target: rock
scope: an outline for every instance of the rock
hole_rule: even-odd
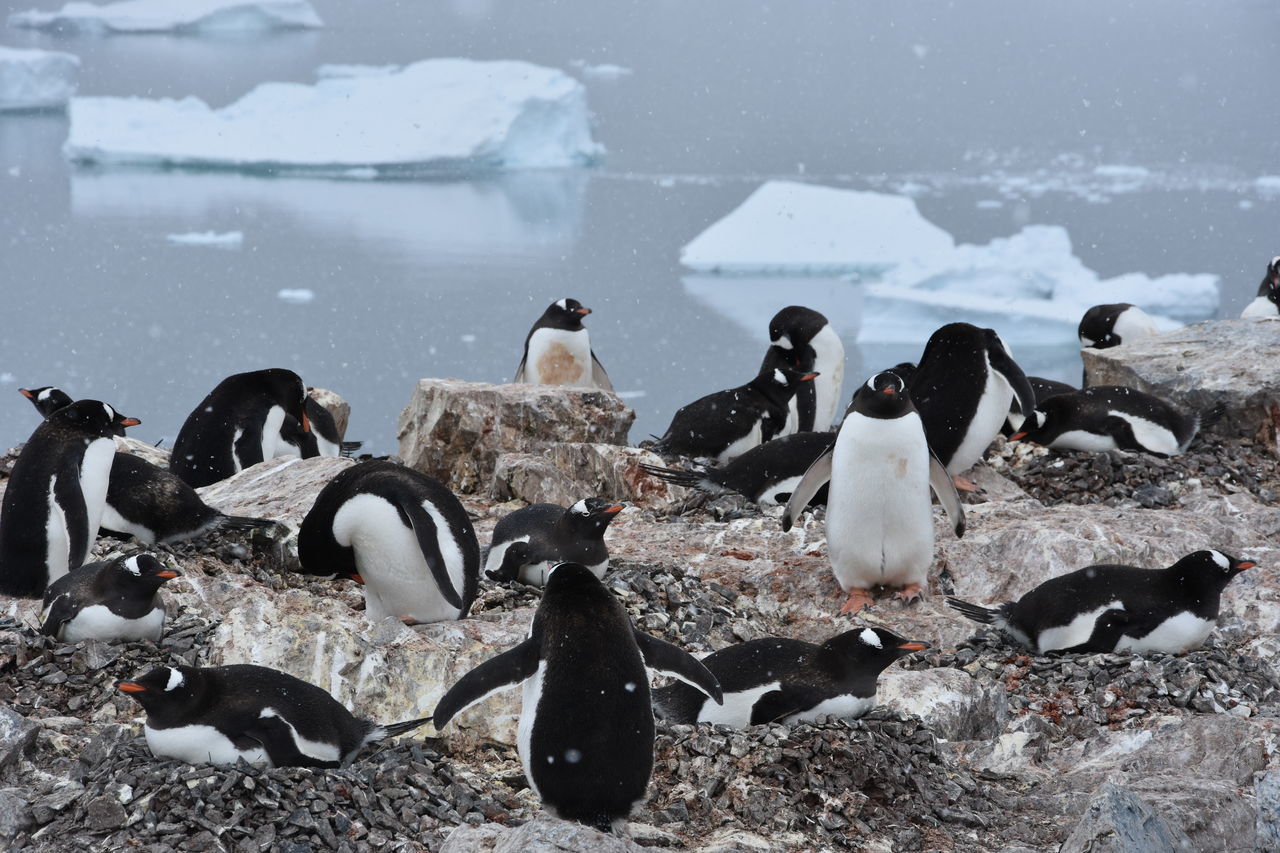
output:
[[[715,833],[708,839],[706,843],[697,847],[698,853],[771,853],[777,849],[776,844],[772,841],[754,833],[743,830],[728,830]]]
[[[1108,783],[1103,786],[1090,802],[1084,814],[1060,848],[1059,853],[1176,853],[1197,849],[1185,834],[1167,824],[1152,807],[1127,789]]]
[[[128,816],[123,805],[116,798],[109,796],[100,796],[90,801],[87,808],[86,823],[91,830],[105,832],[124,826]]]
[[[1242,795],[1242,788],[1228,781],[1201,776],[1198,768],[1188,766],[1178,770],[1155,775],[1135,774],[1129,777],[1128,786],[1133,793],[1151,806],[1172,829],[1190,838],[1193,850],[1218,851],[1246,851],[1276,849],[1257,845],[1256,812],[1253,803]]]
[[[170,452],[134,438],[125,436],[116,436],[115,440],[117,451],[139,457],[152,464],[167,470],[170,458]]]
[[[1088,385],[1123,385],[1154,394],[1187,409],[1202,412],[1217,404],[1225,405],[1225,414],[1212,430],[1216,432],[1251,437],[1271,421],[1273,407],[1280,401],[1280,376],[1271,368],[1280,358],[1280,324],[1269,320],[1228,319],[1197,323],[1182,329],[1102,350],[1087,348],[1082,350]]]
[[[351,408],[349,403],[336,393],[328,389],[309,387],[307,391],[308,396],[326,410],[333,418],[339,436],[345,438],[350,416]]]
[[[1256,847],[1262,850],[1280,850],[1280,769],[1272,769],[1255,775],[1254,788],[1257,800],[1256,833]]]
[[[538,453],[504,454],[497,459],[490,494],[499,501],[515,498],[531,503],[546,502],[568,506],[580,499],[595,495],[609,500],[626,501],[661,512],[670,511],[689,491],[646,474],[639,464],[664,465],[662,458],[646,450],[607,444],[561,443],[553,445]]]
[[[0,841],[12,840],[17,834],[27,828],[35,821],[24,790],[19,788],[0,789]]]
[[[938,737],[950,741],[992,738],[999,734],[1008,715],[1008,703],[1002,685],[979,681],[961,670],[945,668],[917,671],[889,670],[880,675],[877,690],[877,703],[892,712],[918,715]]]
[[[6,707],[0,707],[0,769],[18,760],[21,755],[33,745],[40,727],[35,723]]]
[[[630,840],[573,822],[559,820],[542,814],[533,820],[515,829],[488,824],[477,827],[461,826],[447,838],[439,853],[640,853],[647,849]]]
[[[267,518],[296,527],[311,508],[320,490],[335,476],[354,462],[350,459],[339,457],[316,457],[303,460],[293,455],[262,461],[225,480],[201,488],[196,491],[207,504],[229,515]]]
[[[496,385],[448,379],[421,379],[398,423],[399,453],[407,465],[439,479],[458,492],[480,492],[490,489],[498,458],[505,453],[535,453],[562,442],[624,444],[635,413],[612,394],[604,391],[524,384]]]

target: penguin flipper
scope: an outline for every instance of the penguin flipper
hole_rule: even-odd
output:
[[[614,388],[603,366],[592,351],[591,353],[592,367],[592,381],[597,388],[606,391],[613,392]]]
[[[778,722],[789,716],[799,713],[805,709],[797,696],[789,691],[778,689],[763,694],[752,707],[750,725],[758,725]]]
[[[634,630],[634,636],[647,668],[670,675],[698,689],[719,704],[723,704],[723,695],[717,678],[700,662],[687,652],[663,640],[651,636],[638,630]]]
[[[951,476],[936,455],[930,449],[930,485],[947,514],[957,537],[962,537],[966,528],[966,523],[963,509],[957,489]]]
[[[518,580],[520,568],[529,563],[529,547],[527,542],[517,541],[510,544],[503,556],[502,564],[495,570],[486,570],[486,574],[489,578],[501,582]]]
[[[248,749],[260,745],[274,767],[300,766],[320,768],[340,768],[341,762],[337,759],[327,759],[309,754],[300,749],[293,727],[281,717],[264,712],[265,716],[261,716],[232,740],[239,749]]]
[[[820,456],[810,465],[800,482],[791,494],[781,519],[782,529],[787,532],[821,487],[831,479],[832,458],[834,447]]]
[[[454,585],[439,546],[436,523],[420,504],[410,499],[404,499],[399,502],[399,509],[415,533],[419,546],[441,596],[452,606],[463,609],[462,599]]]
[[[1022,370],[1014,361],[1001,341],[998,346],[988,346],[988,359],[992,368],[1002,376],[1012,389],[1022,414],[1026,417],[1036,406],[1036,400],[1033,388]]]
[[[540,641],[532,636],[515,647],[488,660],[469,671],[446,692],[432,714],[432,721],[438,732],[456,715],[470,706],[497,692],[512,687],[533,676],[539,667]]]
[[[40,627],[41,633],[56,638],[61,632],[65,623],[71,620],[75,615],[76,611],[69,594],[63,593],[56,598],[49,607],[44,620]]]
[[[512,382],[515,383],[523,383],[527,382],[525,374],[526,370],[527,352],[527,341],[526,344],[526,351],[520,362]]]

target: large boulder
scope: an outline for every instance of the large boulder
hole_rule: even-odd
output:
[[[1136,853],[1143,851],[1167,853],[1197,849],[1186,834],[1171,826],[1146,802],[1127,789],[1106,783],[1090,803],[1084,814],[1061,847],[1059,853]]]
[[[507,453],[541,453],[549,447],[567,442],[624,445],[635,414],[613,394],[598,390],[522,384],[498,385],[449,379],[421,379],[398,422],[399,454],[407,465],[439,479],[457,492],[478,493],[490,490],[499,457]]]
[[[668,510],[688,494],[687,490],[649,475],[640,467],[642,463],[661,466],[663,461],[649,450],[606,444],[563,443],[553,445],[538,453],[513,453],[500,456],[495,467],[492,496],[502,500],[517,498],[530,503],[549,502],[567,506],[585,497],[595,495],[609,500],[627,501],[658,511]]]
[[[304,460],[293,455],[264,461],[248,468],[225,480],[197,489],[197,493],[209,505],[229,515],[267,518],[296,527],[313,505],[320,490],[339,473],[354,463],[351,459],[340,457],[315,457]]]
[[[338,394],[328,389],[309,387],[307,391],[307,395],[333,416],[338,435],[345,438],[351,411],[350,404]]]
[[[1009,713],[1003,685],[976,679],[964,671],[948,668],[916,671],[890,670],[880,676],[877,692],[877,703],[901,714],[917,714],[938,737],[951,741],[997,737]]]
[[[546,815],[540,815],[533,820],[516,828],[490,823],[477,826],[461,826],[448,837],[441,849],[441,853],[639,853],[648,849],[630,840],[570,821],[559,820]]]

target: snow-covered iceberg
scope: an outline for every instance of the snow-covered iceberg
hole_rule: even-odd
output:
[[[42,12],[34,9],[9,15],[9,23],[13,26],[50,30],[101,33],[138,33],[259,32],[286,29],[312,29],[322,27],[324,23],[308,0],[265,0],[261,3],[242,0],[126,0],[104,5],[81,2],[69,2],[56,12]]]
[[[202,232],[171,233],[165,236],[169,242],[181,245],[211,246],[225,248],[239,248],[243,243],[244,236],[242,231],[217,232],[209,231]]]
[[[897,265],[903,258],[931,256],[950,252],[955,246],[950,234],[922,217],[911,198],[872,192],[855,191],[787,181],[771,181],[762,185],[736,209],[701,233],[681,250],[681,262],[693,270],[723,274],[836,274],[858,272],[877,274]]]
[[[357,65],[357,73],[341,74],[331,65],[317,84],[265,83],[225,108],[214,110],[199,99],[75,98],[70,103],[70,132],[63,151],[76,163],[310,172],[332,175],[348,172],[360,177],[437,172],[582,166],[593,162],[603,151],[591,138],[584,86],[564,72],[519,61],[480,62],[462,59],[433,59],[416,63],[394,72],[372,73]]]
[[[18,49],[0,46],[0,111],[50,109],[64,107],[76,89],[80,65],[79,58],[69,53],[31,49]]]

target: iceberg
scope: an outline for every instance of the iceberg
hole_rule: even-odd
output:
[[[272,30],[321,28],[324,23],[307,0],[265,0],[261,3],[242,0],[125,0],[104,5],[71,1],[55,12],[42,12],[34,9],[9,15],[11,26],[50,30],[104,33],[264,32]]]
[[[434,59],[414,63],[394,72],[362,66],[325,67],[325,76],[314,85],[275,82],[260,85],[239,100],[216,111],[194,96],[179,100],[108,97],[73,98],[69,105],[70,129],[63,153],[75,163],[307,173],[342,176],[379,177],[462,171],[570,167],[592,164],[603,152],[591,138],[584,86],[564,72],[519,61],[480,62],[462,59]]]
[[[69,53],[31,49],[19,49],[0,46],[0,111],[33,110],[63,108],[75,91],[80,67],[80,59]]]
[[[243,243],[243,232],[239,231],[221,232],[208,231],[200,232],[173,233],[166,235],[166,239],[172,243],[182,245],[191,245],[212,246],[226,248],[239,248]]]

